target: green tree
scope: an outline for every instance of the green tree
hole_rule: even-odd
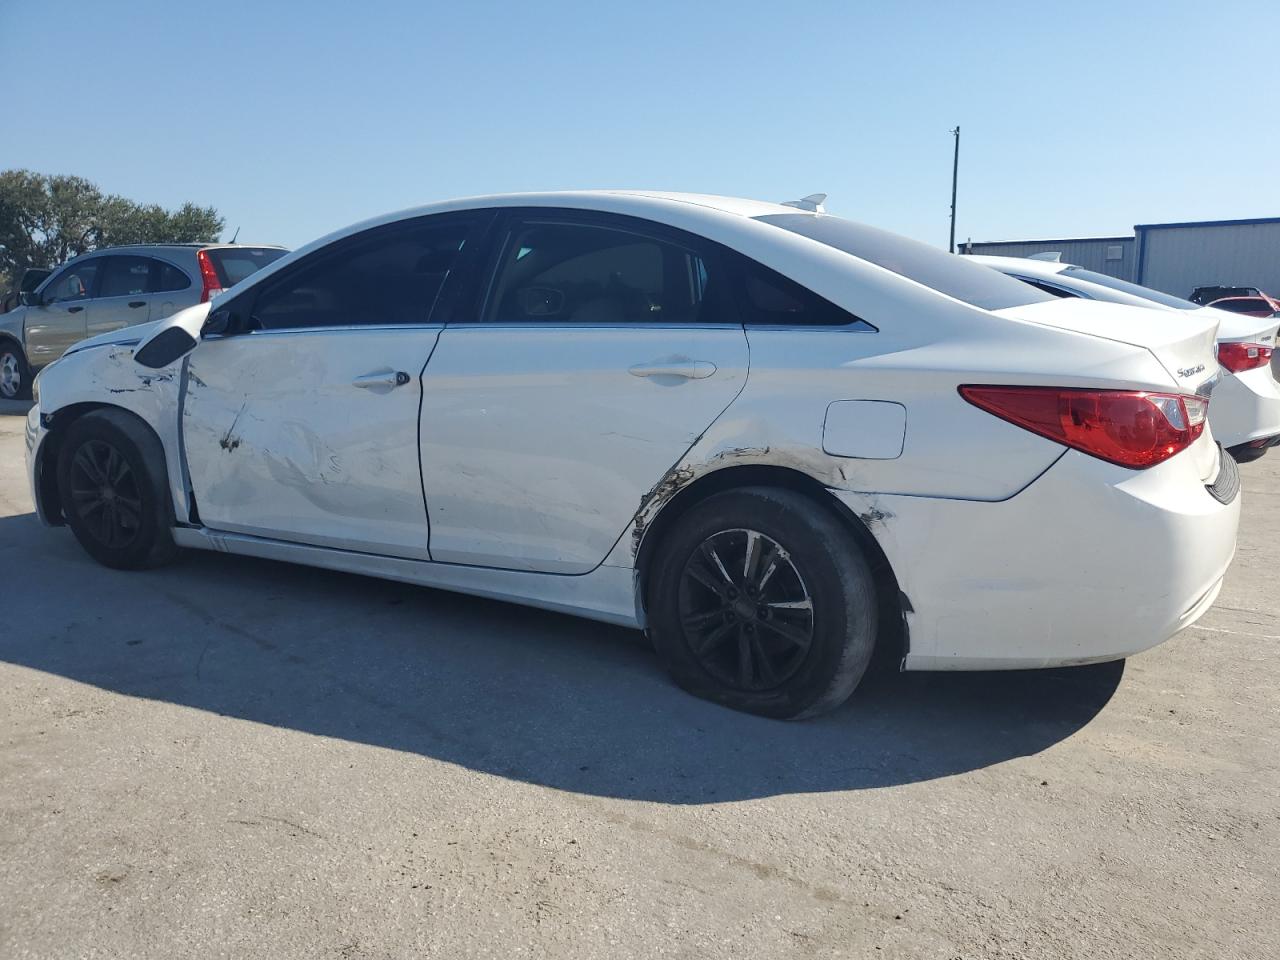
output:
[[[45,175],[26,170],[0,171],[0,290],[28,266],[54,266],[78,254],[101,247],[130,243],[205,242],[217,240],[225,225],[215,208],[186,203],[172,211],[155,204],[140,204],[123,197],[103,194],[97,186],[80,176]]]

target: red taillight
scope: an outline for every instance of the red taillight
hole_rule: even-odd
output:
[[[1097,390],[1043,387],[966,385],[959,388],[961,395],[972,404],[1007,421],[1082,452],[1125,467],[1141,469],[1158,464],[1191,445],[1203,433],[1209,401],[1203,397],[1140,391]]]
[[[203,287],[200,300],[201,304],[206,302],[222,292],[222,284],[214,264],[205,250],[198,250],[197,256]]]
[[[1252,343],[1220,343],[1218,347],[1218,359],[1220,364],[1232,373],[1237,373],[1263,366],[1271,362],[1273,347]]]

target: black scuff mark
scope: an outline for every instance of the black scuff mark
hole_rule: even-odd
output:
[[[226,432],[222,437],[219,442],[220,447],[225,451],[232,452],[240,446],[241,438],[233,435],[235,428],[244,412],[247,405],[247,400],[241,407]]]
[[[893,518],[894,514],[882,510],[874,506],[865,512],[858,514],[859,518],[868,526],[878,523],[883,524],[885,521]]]

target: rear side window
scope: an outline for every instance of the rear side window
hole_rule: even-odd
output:
[[[101,283],[96,297],[105,298],[140,295],[152,292],[151,281],[152,260],[148,257],[136,256],[113,256],[105,258]]]
[[[714,322],[723,318],[723,312],[713,308],[708,297],[717,280],[708,262],[698,253],[676,243],[624,229],[585,223],[519,222],[507,237],[483,319],[493,322],[542,322],[575,324],[690,323]]]
[[[994,310],[1053,300],[1052,296],[997,271],[917,241],[848,220],[828,215],[794,214],[775,214],[756,219],[817,241],[893,272],[949,296],[983,309]]]
[[[103,262],[103,258],[95,258],[81,263],[69,265],[61,271],[42,289],[41,298],[44,303],[70,301],[87,299],[92,292],[97,273]]]
[[[1018,276],[1016,278],[1029,285],[1054,297],[1066,299],[1067,298],[1080,298],[1080,294],[1030,278]],[[1011,273],[1010,276],[1016,276]]]
[[[158,292],[165,292],[181,290],[190,287],[192,282],[185,272],[169,263],[162,261],[155,261],[155,276],[154,289]]]
[[[268,248],[237,247],[233,248],[213,248],[205,251],[206,255],[214,265],[224,288],[232,286],[256,272],[263,267],[286,255],[287,250]]]
[[[752,260],[742,257],[741,310],[743,322],[749,325],[820,326],[840,326],[857,325],[867,330],[875,330],[875,327],[781,274]]]
[[[375,229],[340,242],[336,249],[317,252],[266,285],[253,302],[251,325],[264,330],[362,325],[427,324],[444,283],[460,257],[474,230],[473,221],[455,219],[445,222],[418,221],[414,224]]]

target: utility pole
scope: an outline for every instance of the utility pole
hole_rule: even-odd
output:
[[[953,170],[951,202],[949,252],[955,253],[956,206],[958,173],[958,163],[960,140],[960,129],[959,125],[951,131],[955,138],[954,147]]]

